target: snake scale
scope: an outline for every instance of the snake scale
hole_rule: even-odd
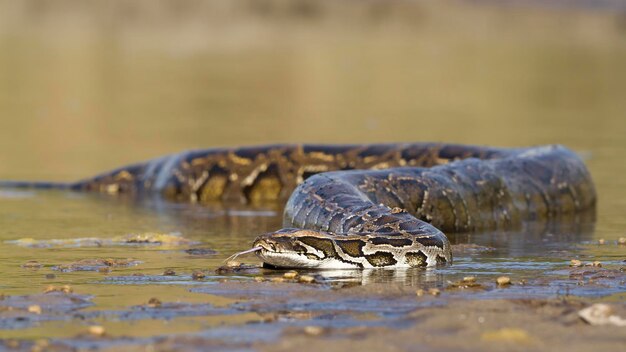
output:
[[[404,144],[337,145],[275,145],[234,148],[219,148],[185,152],[117,169],[92,178],[69,184],[14,182],[3,182],[0,186],[56,188],[138,196],[156,194],[170,200],[204,203],[233,201],[250,203],[287,200],[284,212],[285,229],[259,236],[254,242],[252,251],[269,267],[341,268],[412,267],[432,266],[452,262],[450,244],[443,232],[468,232],[519,227],[523,222],[554,220],[595,209],[596,193],[590,175],[580,157],[563,146],[555,145],[526,148],[501,148],[433,143],[408,143]]]

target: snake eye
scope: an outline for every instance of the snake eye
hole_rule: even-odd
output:
[[[274,243],[270,242],[271,243],[268,243],[271,249],[271,250],[276,251],[276,245],[275,247]]]

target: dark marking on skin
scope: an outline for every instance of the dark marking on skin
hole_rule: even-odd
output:
[[[352,257],[361,257],[363,254],[362,249],[366,243],[361,240],[336,240],[335,242],[344,252]]]
[[[438,254],[436,257],[436,261],[438,266],[441,265],[445,265],[447,262],[446,258]]]
[[[321,251],[325,254],[325,257],[331,257],[335,258],[338,257],[335,249],[332,240],[319,238],[315,237],[310,237],[300,237],[299,240],[303,243]]]
[[[374,267],[378,267],[391,266],[396,264],[397,262],[392,253],[378,251],[373,254],[365,255],[366,260]]]
[[[276,164],[270,164],[266,170],[258,174],[256,178],[252,184],[243,188],[243,192],[247,200],[252,203],[261,201],[276,200],[279,198],[280,192],[283,186],[279,174],[278,168]]]
[[[412,245],[413,243],[414,242],[407,238],[392,238],[378,237],[374,237],[370,239],[370,242],[375,245],[389,245],[395,247],[403,247]]]
[[[427,256],[422,251],[418,251],[416,252],[409,252],[405,254],[407,264],[411,267],[423,267],[427,266]]]
[[[442,239],[433,237],[426,237],[422,238],[419,238],[417,241],[421,244],[425,246],[434,246],[443,249],[444,245]]]

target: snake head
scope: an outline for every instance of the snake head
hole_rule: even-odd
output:
[[[341,262],[335,248],[335,242],[330,234],[318,231],[288,228],[259,236],[254,242],[253,247],[261,248],[255,253],[263,262],[272,266],[286,268],[295,267],[318,268],[338,267],[351,268],[355,268],[356,264],[346,263],[338,266],[336,262]]]

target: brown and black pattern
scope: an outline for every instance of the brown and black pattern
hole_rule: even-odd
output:
[[[525,221],[556,219],[594,209],[596,198],[593,182],[582,161],[572,152],[561,146],[510,149],[431,143],[407,144],[339,145],[275,145],[190,151],[122,168],[82,181],[70,184],[28,183],[0,183],[0,186],[67,188],[77,190],[136,196],[157,194],[171,200],[203,203],[235,201],[251,203],[288,200],[285,209],[285,225],[323,232],[335,237],[333,241],[312,237],[308,241],[326,256],[353,256],[357,254],[374,266],[400,265],[399,258],[388,253],[403,253],[402,263],[416,266],[450,260],[449,255],[427,251],[428,247],[443,249],[449,244],[442,232],[466,232],[490,229],[506,229],[518,226]],[[368,242],[359,243],[358,236],[367,236]],[[407,252],[408,247],[425,249]]]

